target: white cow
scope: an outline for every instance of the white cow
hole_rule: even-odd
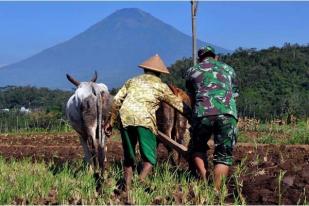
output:
[[[82,145],[84,151],[85,157],[84,156],[85,161],[91,165],[93,165],[95,173],[102,175],[104,169],[105,149],[105,135],[102,131],[102,126],[104,121],[107,117],[111,105],[112,99],[108,91],[107,86],[101,83],[96,83],[97,75],[96,71],[94,77],[88,82],[80,82],[71,76],[67,74],[67,77],[70,82],[74,84],[77,88],[74,94],[70,98],[67,103],[66,108],[66,113],[69,120],[73,128],[79,133],[80,137],[80,141]]]

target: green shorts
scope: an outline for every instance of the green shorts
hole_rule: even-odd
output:
[[[189,146],[189,150],[191,154],[200,153],[207,154],[208,147],[207,143],[213,133],[214,137],[215,148],[213,161],[215,165],[216,164],[221,163],[229,166],[232,165],[232,154],[233,148],[236,143],[237,131],[237,120],[233,116],[227,115],[220,115],[216,116],[210,116],[194,119],[191,129],[191,138]]]
[[[122,143],[124,155],[124,165],[127,166],[131,166],[135,164],[136,149],[137,140],[139,143],[139,145],[141,157],[144,161],[149,162],[153,165],[155,165],[157,160],[157,156],[156,152],[157,146],[156,136],[154,135],[150,129],[144,127],[138,126],[129,126],[125,128],[122,128],[121,131]]]

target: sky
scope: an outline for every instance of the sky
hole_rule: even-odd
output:
[[[139,8],[147,12],[187,34],[191,36],[191,6],[188,1],[184,2],[98,2],[0,2],[0,66],[16,62],[57,44],[65,41],[84,31],[91,26],[117,10],[123,8]],[[273,46],[281,46],[286,42],[302,44],[309,44],[309,28],[308,24],[309,16],[309,2],[207,2],[199,2],[196,22],[197,26],[197,35],[199,39],[206,41],[230,50],[236,49],[240,47],[261,49]]]

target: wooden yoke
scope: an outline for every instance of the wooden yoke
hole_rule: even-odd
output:
[[[174,149],[178,152],[184,157],[187,158],[188,154],[188,148],[183,145],[178,143],[172,139],[170,138],[166,135],[159,131],[158,132],[158,136],[157,136],[160,141],[165,145],[170,147]]]

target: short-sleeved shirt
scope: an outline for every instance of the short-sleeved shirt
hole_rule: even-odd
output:
[[[111,115],[111,123],[112,125],[117,116],[118,110],[120,115],[121,122],[123,127],[132,126],[142,126],[148,128],[155,134],[157,134],[156,115],[156,111],[160,105],[160,101],[164,101],[182,113],[186,112],[184,105],[181,99],[174,95],[168,85],[162,82],[160,78],[154,75],[150,74],[142,74],[127,81],[114,98]]]
[[[227,114],[231,115],[237,119],[237,111],[236,106],[235,97],[238,96],[237,90],[236,79],[236,75],[234,69],[230,66],[222,62],[218,61],[213,58],[206,58],[205,60],[188,69],[185,77],[186,79],[186,85],[190,94],[193,96],[194,112],[193,117],[202,117],[214,115],[218,115]]]

